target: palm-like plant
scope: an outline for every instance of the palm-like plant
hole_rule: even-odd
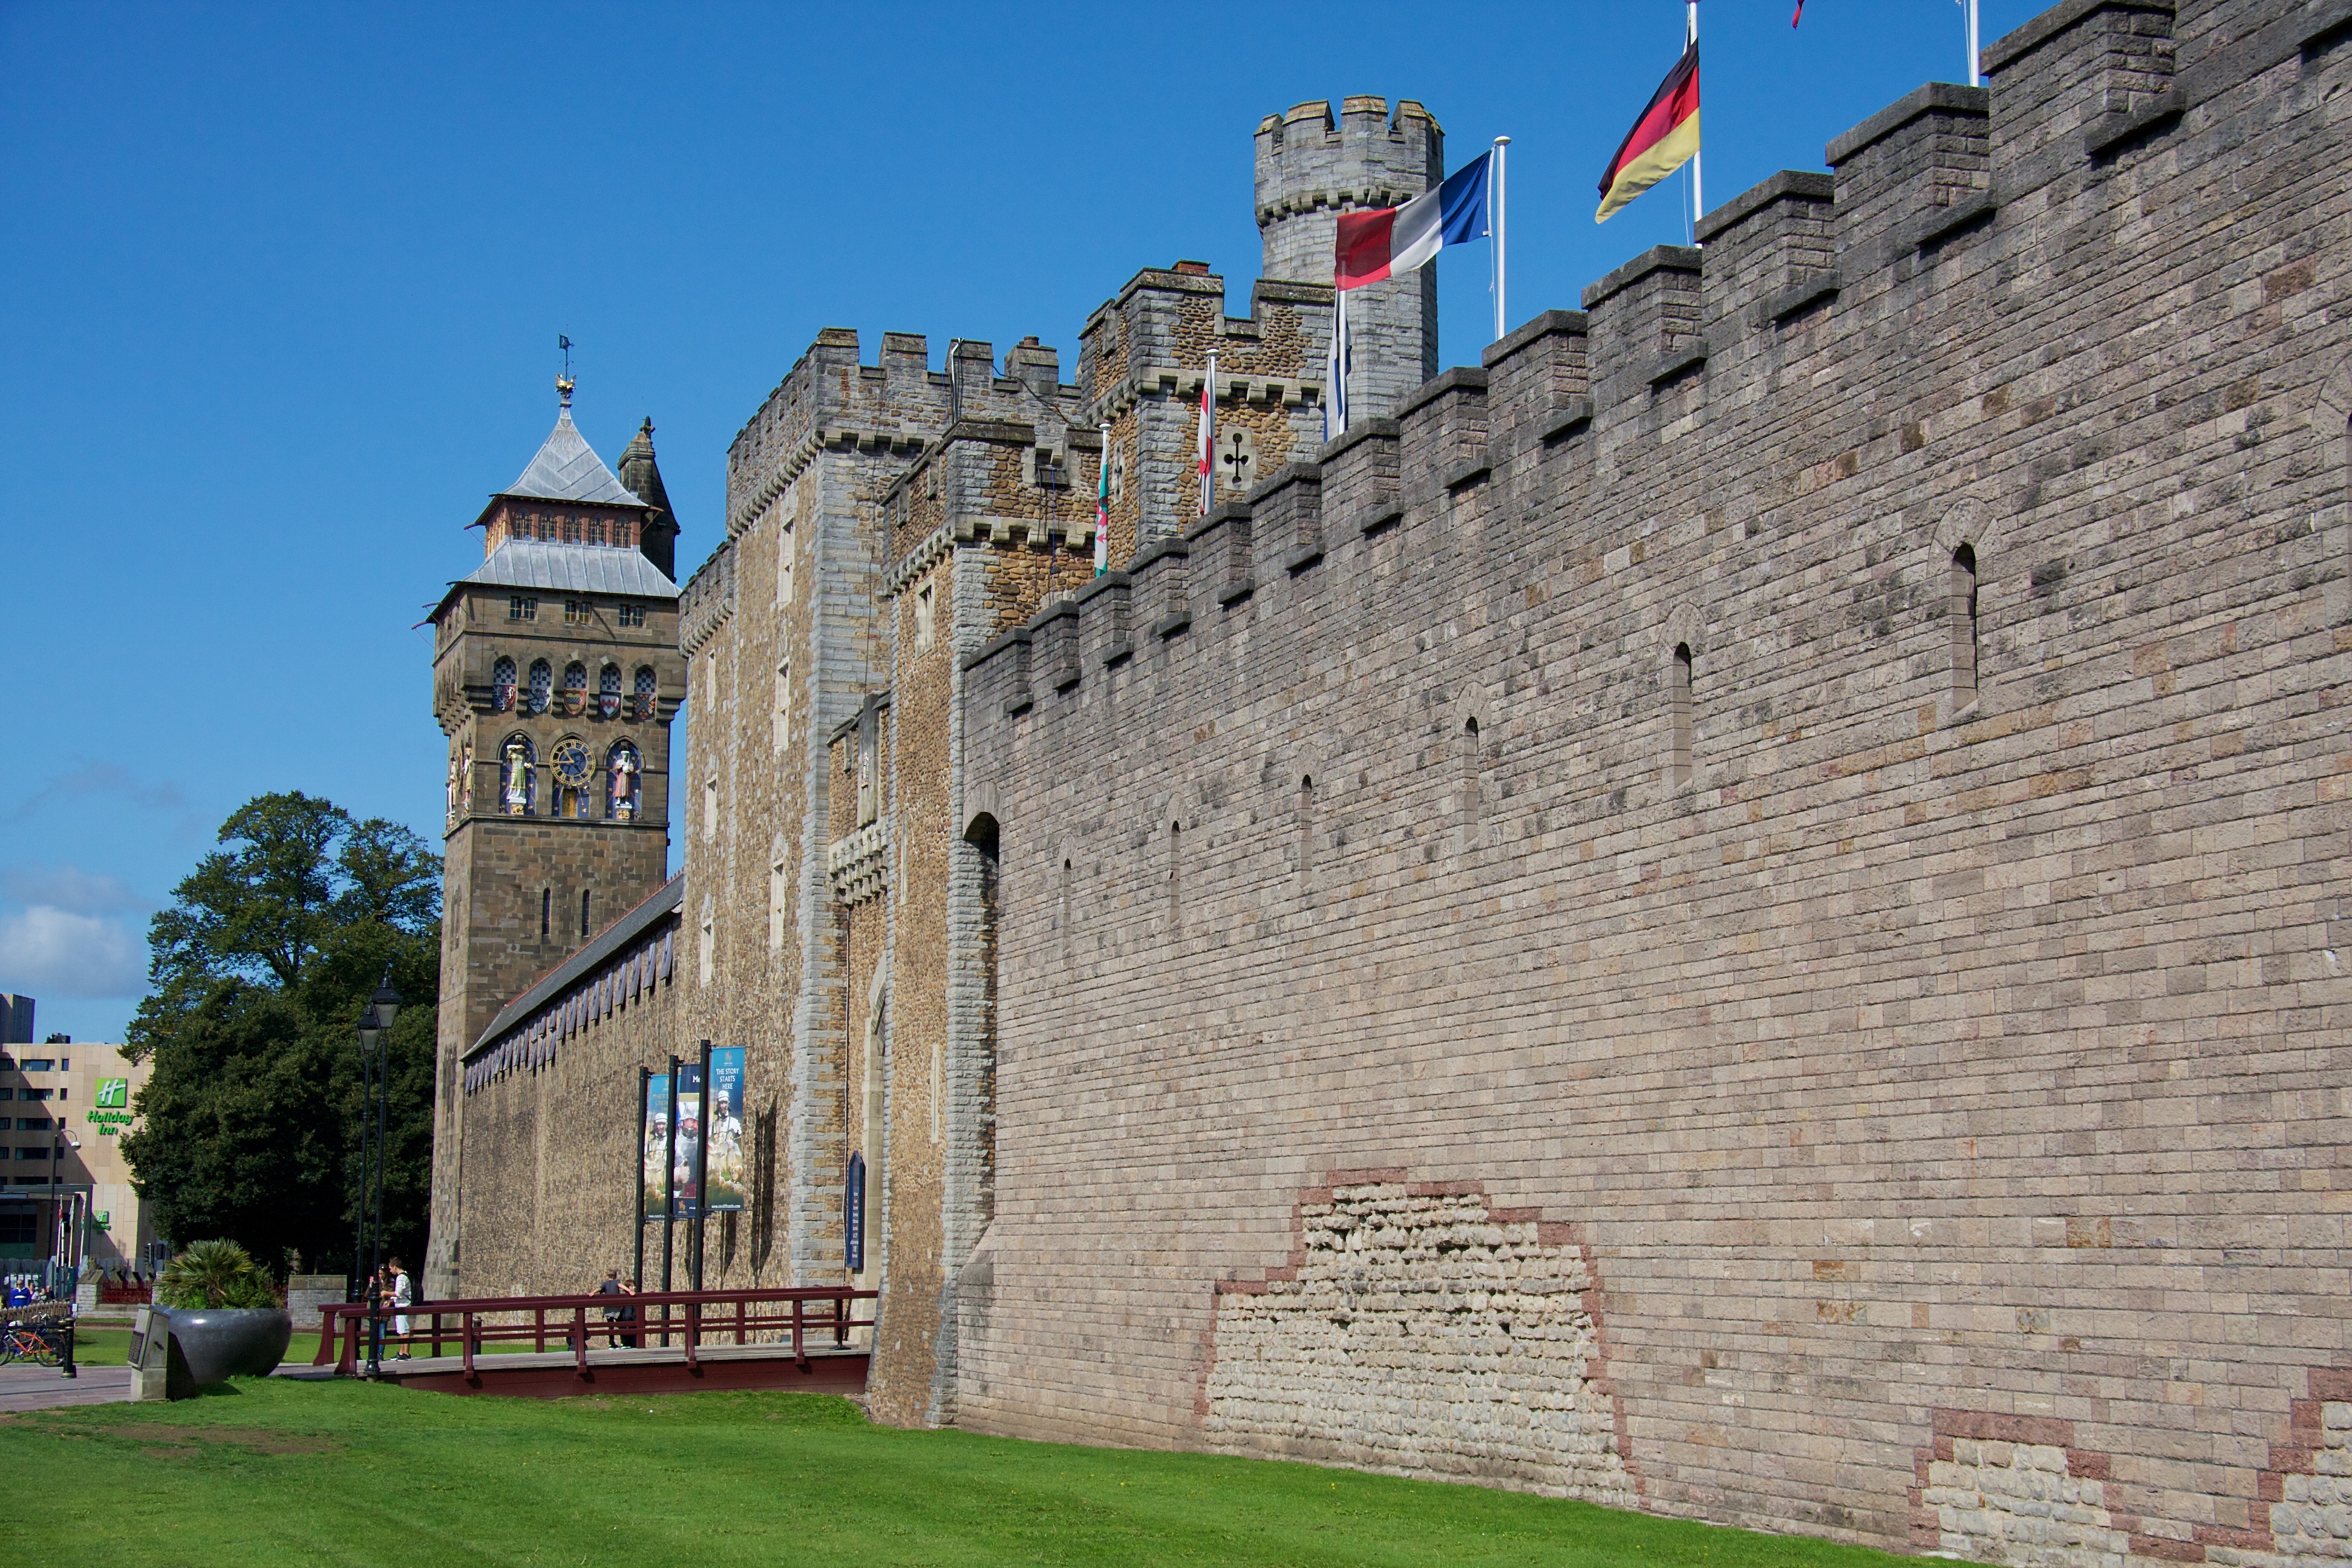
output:
[[[219,1238],[195,1242],[168,1262],[159,1280],[158,1295],[164,1306],[189,1310],[277,1306],[274,1284],[242,1246],[233,1240]]]

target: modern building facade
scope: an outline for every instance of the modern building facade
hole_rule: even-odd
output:
[[[132,1105],[148,1075],[148,1064],[126,1061],[119,1046],[59,1040],[39,1046],[15,1042],[0,1052],[0,1114],[6,1117],[6,1164],[0,1168],[0,1274],[55,1261],[73,1270],[124,1275],[151,1268],[152,1235],[119,1142],[134,1125]],[[29,1016],[31,998],[16,998]]]

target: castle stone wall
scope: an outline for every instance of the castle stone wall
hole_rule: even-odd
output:
[[[1003,862],[995,1211],[959,1312],[961,1424],[1037,1436],[1283,1452],[1309,1440],[1358,1462],[1549,1486],[1536,1425],[1434,1424],[1415,1451],[1347,1436],[1366,1384],[1403,1399],[1394,1365],[1341,1338],[1321,1347],[1356,1377],[1290,1365],[1249,1416],[1236,1360],[1307,1331],[1242,1298],[1293,1264],[1307,1219],[1352,1173],[1479,1200],[1576,1238],[1592,1351],[1569,1403],[1606,1402],[1627,1489],[1645,1509],[2025,1563],[2312,1560],[2330,1525],[2314,1476],[2346,1345],[2344,948],[2347,345],[2347,36],[2326,6],[2067,4],[1988,52],[1990,90],[1927,88],[1832,146],[1832,174],[1780,175],[1710,216],[1698,250],[1663,247],[1454,373],[1058,612],[997,639],[966,675],[964,793],[998,803]],[[1085,650],[1075,684],[1044,676],[1060,646]]]

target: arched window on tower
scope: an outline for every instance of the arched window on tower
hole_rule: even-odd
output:
[[[520,816],[532,815],[535,794],[535,752],[529,739],[520,733],[508,737],[501,749],[500,810],[503,815]]]
[[[1669,784],[1678,788],[1691,783],[1694,770],[1694,659],[1688,644],[1678,644],[1673,653],[1669,672],[1670,745],[1668,762]]]
[[[529,671],[528,710],[533,713],[543,713],[548,710],[552,686],[552,668],[546,659],[533,660]]]
[[[576,717],[584,713],[586,706],[588,678],[586,667],[582,661],[572,660],[566,665],[563,679],[563,713]]]
[[[605,816],[618,822],[632,822],[637,819],[640,804],[641,759],[636,748],[628,741],[620,741],[610,748],[604,771],[606,782]]]
[[[493,704],[495,711],[509,711],[514,708],[517,696],[517,667],[512,658],[501,657],[495,661],[493,671]]]
[[[599,713],[605,720],[616,720],[622,712],[622,675],[619,667],[606,663],[601,669],[599,679]]]
[[[1948,608],[1951,700],[1955,714],[1977,701],[1979,684],[1979,627],[1978,563],[1972,545],[1964,542],[1958,546],[1951,558],[1948,581]]]
[[[647,665],[637,668],[635,678],[635,704],[632,717],[640,721],[651,721],[656,716],[657,680],[654,669]]]

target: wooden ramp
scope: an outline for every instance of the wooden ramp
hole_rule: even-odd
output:
[[[866,1386],[876,1293],[840,1286],[661,1293],[624,1297],[584,1295],[452,1300],[417,1303],[408,1309],[412,1358],[401,1361],[388,1308],[363,1304],[323,1306],[315,1366],[436,1392],[546,1398],[597,1394],[631,1394],[745,1388],[777,1388],[844,1394],[861,1394]],[[604,1313],[625,1308],[635,1316],[614,1323]],[[635,1347],[610,1342],[635,1334]]]
[[[712,1389],[787,1389],[838,1394],[860,1394],[866,1386],[869,1356],[864,1349],[816,1349],[797,1359],[788,1344],[703,1345],[690,1364],[683,1348],[591,1349],[583,1361],[570,1351],[485,1354],[475,1358],[469,1373],[462,1356],[416,1357],[405,1362],[386,1358],[381,1364],[380,1379],[404,1386],[450,1394],[551,1398],[595,1394],[620,1394],[691,1392]]]

